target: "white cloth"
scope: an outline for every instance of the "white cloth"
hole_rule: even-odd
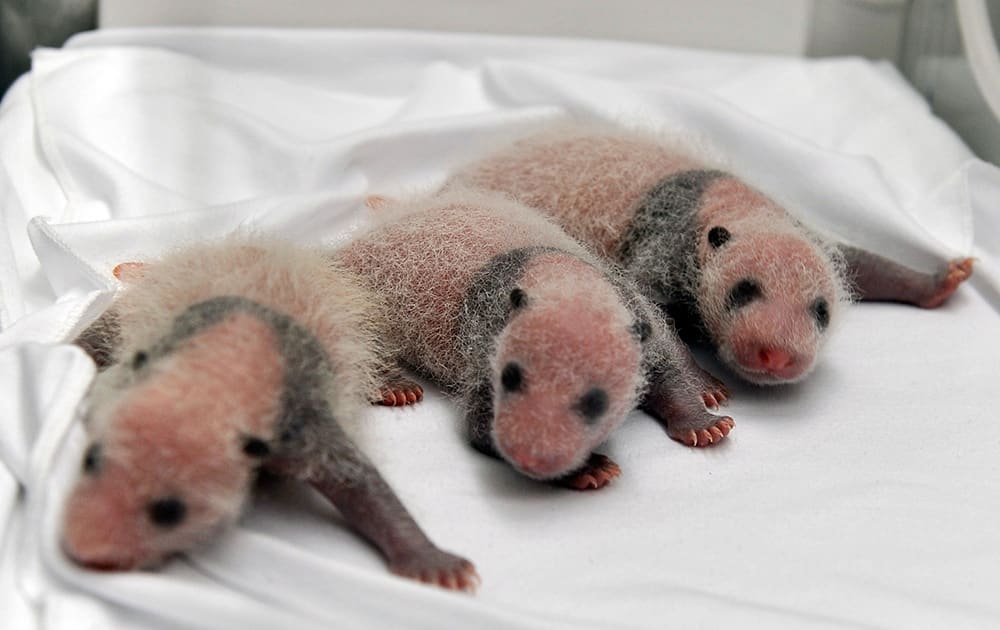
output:
[[[811,628],[992,628],[1000,625],[1000,545],[997,467],[1000,349],[1000,171],[974,157],[889,67],[851,59],[821,61],[708,53],[620,43],[392,32],[229,30],[125,30],[80,35],[63,50],[37,51],[33,71],[9,92],[0,114],[0,332],[0,608],[12,628],[148,627]],[[94,372],[81,351],[63,344],[108,303],[115,263],[153,257],[175,244],[251,225],[306,242],[338,243],[366,219],[365,194],[399,195],[438,184],[446,171],[522,124],[571,112],[695,130],[744,176],[823,230],[925,269],[949,256],[977,255],[976,276],[941,310],[866,304],[849,309],[812,378],[797,386],[763,390],[734,384],[735,431],[721,447],[693,451],[669,440],[655,423],[637,411],[603,449],[623,467],[624,477],[597,493],[575,493],[532,482],[465,445],[454,407],[431,389],[424,404],[403,410],[373,409],[359,422],[365,448],[432,539],[474,560],[485,582],[475,598],[452,594],[392,577],[374,551],[339,523],[334,511],[310,493],[288,484],[265,488],[243,521],[213,544],[154,573],[100,574],[76,569],[58,550],[60,501],[79,466],[83,436],[74,412]]]

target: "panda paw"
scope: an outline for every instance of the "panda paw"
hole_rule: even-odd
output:
[[[671,438],[691,447],[702,447],[717,443],[727,436],[734,427],[735,423],[731,417],[727,416],[714,417],[716,422],[704,428],[692,428],[688,427],[676,429],[668,428],[668,433]]]
[[[390,564],[390,569],[394,574],[446,589],[462,591],[471,593],[475,592],[481,580],[474,566],[469,560],[432,546],[417,553],[411,553],[395,559]]]
[[[378,390],[374,397],[373,403],[378,405],[387,406],[402,406],[411,405],[421,401],[424,395],[423,389],[421,385],[411,380],[404,377],[399,377],[389,382],[383,384]]]
[[[936,289],[932,295],[920,302],[921,307],[930,309],[940,306],[954,293],[958,286],[972,275],[974,259],[968,258],[950,261],[947,269],[938,276]]]
[[[615,462],[606,456],[597,453],[593,453],[583,467],[572,473],[555,481],[555,485],[577,490],[590,490],[599,489],[609,484],[615,478],[621,475],[621,469]]]
[[[708,409],[716,410],[721,406],[727,404],[731,396],[730,391],[724,383],[713,375],[706,371],[702,370],[700,375],[701,397],[704,404]]]

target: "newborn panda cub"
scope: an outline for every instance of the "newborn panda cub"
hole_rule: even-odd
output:
[[[477,449],[503,458],[524,475],[580,489],[602,487],[620,472],[613,462],[593,452],[639,402],[667,425],[669,435],[695,446],[721,440],[733,426],[733,419],[709,414],[702,403],[702,380],[677,353],[680,346],[654,307],[559,228],[535,212],[500,196],[456,190],[447,195],[403,202],[379,209],[379,224],[337,253],[337,262],[359,274],[393,309],[388,326],[391,346],[399,349],[399,361],[461,398],[471,442]]]
[[[382,551],[394,573],[451,588],[471,590],[479,581],[471,562],[438,549],[424,534],[340,424],[360,414],[385,371],[379,304],[346,270],[334,268],[325,254],[270,241],[233,238],[221,242],[187,247],[156,262],[123,267],[124,293],[77,341],[103,366],[87,398],[86,429],[90,436],[81,475],[65,506],[62,547],[73,560],[92,569],[119,570],[154,567],[170,556],[203,544],[239,516],[260,470],[304,480],[328,498],[348,522]]]
[[[803,379],[813,368],[820,349],[852,292],[862,299],[902,301],[931,309],[943,303],[972,272],[972,259],[954,260],[936,274],[919,273],[870,252],[832,243],[817,236],[770,199],[732,175],[703,162],[651,134],[627,131],[607,126],[571,124],[521,140],[457,171],[447,185],[501,191],[552,216],[562,227],[606,258],[619,263],[647,297],[668,308],[679,322],[689,322],[693,331],[713,342],[722,361],[744,379],[760,384],[788,383]]]

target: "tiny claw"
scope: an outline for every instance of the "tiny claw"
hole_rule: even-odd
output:
[[[471,574],[464,574],[459,577],[458,586],[458,590],[469,593],[475,593],[480,585],[481,581],[478,575],[475,571],[470,569]]]
[[[423,400],[424,396],[424,391],[421,385],[404,377],[397,377],[384,382],[373,397],[373,403],[385,406],[405,406],[414,404]]]
[[[668,432],[671,437],[677,441],[689,447],[704,447],[721,442],[731,431],[736,424],[730,416],[723,417],[715,417],[714,424],[702,429],[681,429],[676,432],[670,431]]]
[[[613,479],[621,475],[621,469],[615,462],[606,456],[594,452],[585,464],[576,471],[553,481],[556,485],[582,491],[602,488],[610,484]]]

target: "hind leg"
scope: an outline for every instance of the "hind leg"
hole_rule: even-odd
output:
[[[365,459],[358,455],[354,465],[360,469],[360,474],[346,478],[342,471],[318,470],[306,480],[333,503],[351,526],[374,544],[385,557],[390,570],[398,575],[448,589],[474,592],[481,581],[473,564],[465,558],[439,548],[427,537],[379,474]]]
[[[970,258],[954,260],[937,273],[922,273],[878,255],[858,248],[843,246],[841,250],[847,262],[849,273],[857,293],[862,300],[873,301],[892,301],[910,304],[925,308],[935,308],[941,305],[954,293],[958,286],[972,275],[974,261]]]

